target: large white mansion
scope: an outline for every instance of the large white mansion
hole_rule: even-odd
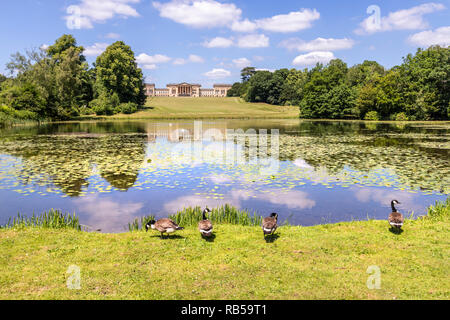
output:
[[[155,88],[155,84],[145,84],[145,91],[147,96],[152,97],[226,97],[228,92],[232,87],[232,85],[226,84],[217,84],[213,86],[213,89],[202,89],[200,84],[179,83],[181,84],[168,84],[166,89],[161,89]]]

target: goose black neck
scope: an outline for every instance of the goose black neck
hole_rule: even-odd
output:
[[[206,215],[206,209],[203,213],[203,220],[207,220]]]
[[[395,205],[394,201],[391,202],[392,212],[398,212],[396,208],[395,209]]]

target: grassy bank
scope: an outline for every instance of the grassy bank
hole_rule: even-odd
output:
[[[158,233],[132,232],[121,234],[104,234],[80,232],[75,230],[22,227],[0,230],[0,299],[225,299],[450,299],[449,258],[450,202],[432,208],[427,218],[407,221],[402,234],[390,233],[387,221],[368,221],[306,227],[281,226],[275,238],[265,241],[259,227],[222,224],[216,226],[214,239],[208,242],[202,239],[195,227],[190,227],[167,240],[161,240]],[[68,290],[66,284],[68,267],[76,264],[81,270],[81,290]],[[369,266],[378,266],[381,270],[381,290],[371,290],[367,288]]]
[[[238,98],[208,98],[204,97],[200,98],[160,97],[155,97],[148,99],[145,109],[136,113],[129,115],[122,114],[109,117],[115,119],[241,119],[249,118],[253,119],[286,118],[298,118],[299,112],[298,107],[284,106],[277,106],[261,103],[248,103]]]

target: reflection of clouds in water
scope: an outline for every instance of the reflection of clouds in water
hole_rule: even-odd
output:
[[[74,201],[77,208],[77,212],[83,215],[88,215],[87,225],[95,229],[100,229],[104,232],[117,232],[124,231],[126,224],[134,220],[138,212],[144,207],[144,203],[121,203],[114,201],[110,198],[101,198],[97,195],[77,199]]]
[[[226,184],[234,182],[232,181],[234,180],[230,177],[224,174],[216,174],[212,175],[208,178],[215,184]]]
[[[259,192],[248,190],[233,190],[224,197],[224,199],[208,199],[204,196],[196,195],[180,197],[163,205],[166,211],[175,212],[186,207],[194,207],[198,206],[203,207],[207,206],[212,207],[217,207],[229,204],[238,208],[242,208],[241,202],[255,199],[286,207],[290,209],[312,209],[316,204],[315,200],[310,199],[308,193],[301,191],[296,191],[280,192],[276,189],[271,189],[264,192]]]
[[[304,160],[300,158],[298,159],[297,159],[292,163],[296,166],[302,168],[309,169],[313,169],[315,168],[310,165]]]
[[[386,212],[390,213],[390,206],[392,200],[398,200],[401,204],[399,208],[398,207],[399,211],[408,212],[414,211],[416,215],[425,213],[426,207],[415,202],[415,195],[407,192],[401,191],[383,190],[379,189],[367,188],[359,188],[353,187],[349,189],[354,193],[357,200],[361,202],[366,203],[373,201],[378,203],[387,208]]]

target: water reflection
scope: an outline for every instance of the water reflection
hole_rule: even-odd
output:
[[[209,121],[198,123],[191,121],[163,122],[112,122],[56,124],[0,130],[0,199],[8,199],[8,208],[0,208],[0,224],[14,212],[31,213],[30,208],[34,209],[55,207],[67,211],[76,211],[87,225],[109,231],[123,231],[123,226],[136,217],[152,213],[163,216],[187,206],[219,206],[227,203],[264,214],[275,210],[292,223],[306,225],[371,217],[384,218],[391,197],[400,198],[408,211],[423,212],[428,205],[450,193],[450,124],[415,125],[407,124],[395,125],[355,122],[315,122],[292,120],[259,120],[255,121]],[[275,139],[256,134],[261,129],[280,131]],[[246,139],[240,139],[235,130],[247,133]]]

